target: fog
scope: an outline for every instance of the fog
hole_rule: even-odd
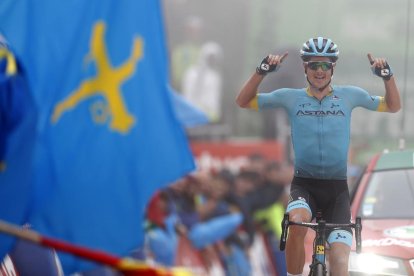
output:
[[[363,143],[375,143],[382,147],[397,144],[398,138],[404,137],[410,144],[414,137],[413,111],[414,101],[414,35],[413,4],[408,0],[367,0],[363,1],[351,0],[324,1],[320,0],[302,1],[274,0],[163,0],[173,87],[181,94],[183,89],[181,82],[173,79],[178,70],[174,67],[172,57],[177,49],[186,41],[192,38],[199,47],[210,40],[219,44],[222,50],[220,58],[216,65],[221,78],[220,114],[218,119],[208,126],[190,130],[190,135],[213,139],[270,138],[280,139],[290,130],[282,111],[274,111],[261,113],[237,108],[234,100],[240,88],[263,58],[270,53],[282,53],[288,50],[289,54],[279,72],[267,76],[259,90],[263,92],[282,87],[304,87],[306,83],[299,54],[299,50],[304,42],[311,37],[322,36],[330,38],[339,46],[340,55],[335,71],[333,83],[340,85],[350,84],[362,87],[374,95],[384,95],[383,81],[371,73],[366,53],[372,53],[373,56],[386,58],[391,66],[403,99],[403,110],[395,114],[384,114],[357,109],[353,112],[352,127],[352,140],[354,144]],[[188,33],[188,22],[194,22],[197,27],[197,35]]]

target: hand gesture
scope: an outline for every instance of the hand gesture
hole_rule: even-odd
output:
[[[389,80],[393,74],[393,73],[389,65],[385,59],[383,58],[373,58],[371,54],[369,53],[367,54],[368,58],[371,65],[371,69],[373,73],[374,74],[384,79],[385,80]]]
[[[269,55],[265,57],[256,69],[256,72],[261,75],[265,75],[270,72],[276,72],[280,67],[280,65],[288,54],[288,52],[286,52],[282,55]]]

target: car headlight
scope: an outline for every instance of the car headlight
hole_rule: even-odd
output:
[[[355,252],[351,252],[349,263],[349,271],[355,272],[366,273],[370,275],[376,274],[383,275],[407,275],[407,272],[403,262],[401,259],[386,257],[370,253],[362,253],[358,254]]]

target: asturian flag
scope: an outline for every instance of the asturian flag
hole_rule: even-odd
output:
[[[168,62],[161,5],[159,0],[88,0],[57,1],[39,0],[22,1],[2,1],[0,5],[0,28],[7,36],[21,58],[26,71],[39,113],[37,147],[35,158],[36,174],[33,206],[29,222],[35,230],[43,234],[92,248],[124,256],[143,243],[143,216],[146,203],[155,190],[171,183],[194,169],[194,162],[185,133],[174,112],[168,87]],[[65,272],[69,273],[87,268],[86,264],[71,256],[60,255]]]

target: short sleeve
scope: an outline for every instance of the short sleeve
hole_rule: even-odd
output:
[[[362,107],[370,110],[383,112],[387,111],[387,107],[385,103],[384,97],[380,96],[372,96],[365,90],[361,88],[357,87],[352,87],[352,89],[347,93],[350,93],[349,97],[352,107]]]
[[[279,89],[269,93],[261,93],[257,94],[257,104],[258,110],[269,109],[280,107],[286,107],[290,98],[288,94],[289,93],[289,89]]]

